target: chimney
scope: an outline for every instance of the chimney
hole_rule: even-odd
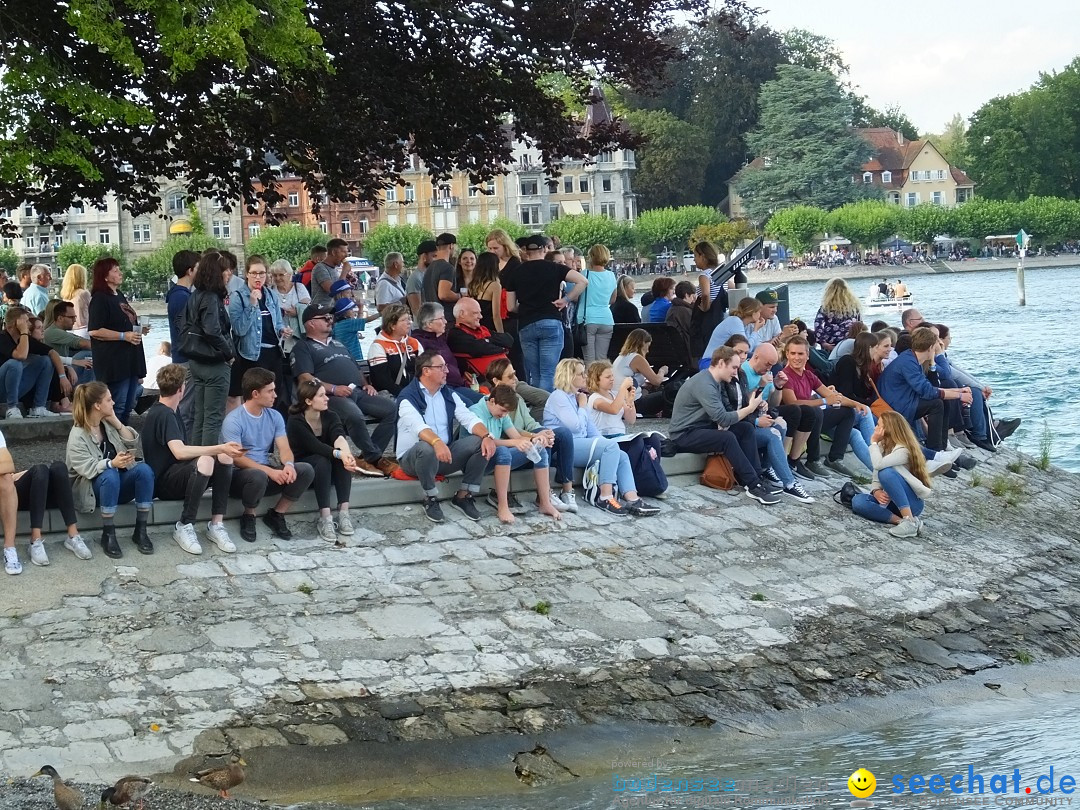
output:
[[[905,144],[905,140],[904,136],[901,132],[897,131],[896,134],[897,140],[899,145],[902,146]]]

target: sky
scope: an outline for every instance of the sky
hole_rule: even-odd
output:
[[[921,131],[939,131],[957,111],[967,118],[991,98],[1027,89],[1042,72],[1059,71],[1080,54],[1080,26],[1076,21],[1077,0],[1029,0],[1019,3],[996,0],[907,0],[902,3],[882,3],[875,0],[757,0],[751,4],[763,9],[761,20],[779,31],[798,26],[832,38],[850,66],[850,80],[876,109],[897,103]]]

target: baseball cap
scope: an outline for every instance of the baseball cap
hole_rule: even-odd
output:
[[[329,303],[321,303],[317,304],[309,305],[305,308],[302,318],[302,323],[306,323],[313,318],[328,315],[333,315],[334,311],[334,307]]]
[[[544,236],[540,234],[535,234],[525,237],[521,246],[521,247],[527,250],[541,250],[545,248],[547,243]]]
[[[778,304],[779,298],[777,291],[771,288],[767,288],[758,292],[755,297],[763,305],[771,305]]]
[[[336,295],[343,292],[350,292],[352,288],[348,281],[339,278],[337,281],[333,282],[329,291],[329,295]]]
[[[421,242],[417,248],[417,255],[418,257],[425,254],[435,252],[437,248],[436,242],[433,240],[426,240]]]

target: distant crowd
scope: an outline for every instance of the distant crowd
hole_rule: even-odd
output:
[[[204,551],[194,518],[208,488],[213,512],[202,537],[226,554],[237,550],[223,520],[230,498],[241,501],[240,540],[257,540],[258,505],[266,494],[277,498],[260,520],[275,537],[291,538],[286,514],[306,490],[315,490],[318,535],[331,542],[356,532],[350,501],[354,475],[416,481],[425,517],[442,523],[444,503],[477,521],[485,501],[504,524],[532,508],[554,520],[587,504],[616,516],[652,517],[669,489],[660,458],[685,451],[709,456],[703,483],[739,491],[762,505],[812,501],[804,482],[848,480],[837,497],[862,517],[889,524],[897,536],[916,536],[932,474],[952,475],[975,464],[965,447],[991,452],[1020,420],[991,421],[986,402],[993,392],[950,358],[951,331],[907,309],[899,329],[861,322],[860,302],[840,278],[829,282],[812,330],[799,320],[780,324],[775,290],[747,294],[743,277],[726,278],[714,245],[695,245],[696,283],[659,277],[639,308],[632,279],[613,273],[609,249],[595,244],[584,253],[539,234],[515,241],[493,229],[483,251],[459,250],[451,233],[420,244],[410,273],[400,252],[387,254],[369,313],[350,276],[346,242],[332,239],[301,268],[249,255],[241,273],[232,253],[179,251],[173,259],[176,282],[167,295],[171,351],[149,380],[142,342],[146,329],[122,291],[123,273],[115,258],[68,268],[59,299],[50,299],[48,267],[30,267],[28,288],[8,296],[0,345],[0,377],[8,420],[70,412],[73,422],[64,462],[16,471],[6,447],[0,448],[0,499],[6,572],[20,573],[14,515],[20,509],[30,512],[30,562],[48,565],[41,529],[46,508],[56,507],[67,525],[66,548],[83,560],[92,556],[78,529],[77,512],[99,512],[103,526],[98,545],[109,558],[123,556],[113,520],[119,504],[134,503],[137,517],[131,543],[144,555],[154,551],[146,526],[153,499],[183,502],[172,539],[189,554]],[[141,435],[129,423],[143,386],[158,395],[143,415]],[[510,472],[532,468],[532,494],[514,493]],[[636,430],[638,418],[670,418],[668,432]],[[441,502],[437,481],[460,471],[455,494]],[[376,333],[365,355],[359,335],[376,320]],[[671,360],[654,368],[649,353]],[[843,459],[849,447],[860,468]],[[581,473],[581,503],[573,484]]]

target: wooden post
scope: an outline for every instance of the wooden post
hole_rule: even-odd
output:
[[[1017,268],[1017,286],[1018,302],[1020,306],[1026,306],[1026,301],[1025,279],[1024,268],[1024,259],[1026,252],[1026,248],[1019,248],[1020,257]]]

